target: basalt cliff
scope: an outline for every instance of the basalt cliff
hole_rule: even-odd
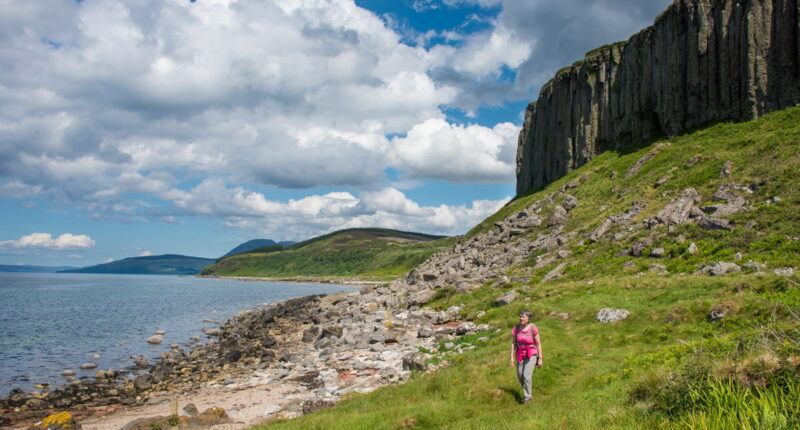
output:
[[[797,0],[676,0],[653,24],[628,40],[588,52],[584,60],[562,70],[541,89],[538,100],[528,106],[518,142],[517,163],[517,194],[522,195],[549,183],[585,163],[601,152],[662,136],[672,136],[701,125],[728,120],[741,121],[754,119],[768,112],[796,105],[800,100],[800,11]]]

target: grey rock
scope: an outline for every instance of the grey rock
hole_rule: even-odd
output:
[[[790,267],[787,267],[783,268],[778,268],[773,270],[773,273],[777,275],[783,276],[790,277],[794,275],[794,268]]]
[[[140,374],[135,377],[134,382],[134,386],[137,391],[143,391],[152,388],[152,379],[151,375],[147,374]]]
[[[476,330],[476,325],[473,323],[468,321],[459,325],[456,330],[456,335],[462,336],[470,333],[474,333]]]
[[[729,160],[723,164],[723,166],[720,171],[720,177],[723,177],[728,176],[732,173],[733,167],[733,162]]]
[[[567,263],[565,262],[560,264],[550,271],[545,276],[542,280],[542,282],[548,282],[563,276],[563,272],[567,265]]]
[[[513,290],[502,294],[495,299],[494,304],[495,307],[504,306],[514,301],[519,295],[518,291]]]
[[[567,194],[566,196],[565,194],[564,200],[562,206],[566,211],[570,211],[576,207],[578,203],[578,199],[571,195]]]
[[[321,328],[318,326],[312,326],[305,329],[302,336],[302,341],[308,343],[314,342],[320,337],[321,333]]]
[[[419,329],[418,333],[418,337],[421,338],[427,338],[432,336],[434,332],[432,328],[428,327],[423,327]]]
[[[623,309],[607,308],[603,308],[596,313],[595,317],[597,321],[604,323],[613,322],[623,320],[627,318],[631,313],[627,310]]]
[[[149,366],[149,360],[146,358],[142,357],[135,360],[136,367],[145,368]]]
[[[424,370],[427,368],[426,359],[424,355],[420,353],[416,352],[405,355],[402,360],[402,370]]]
[[[147,339],[147,342],[153,344],[159,344],[163,342],[163,336],[158,334],[156,334]]]
[[[61,375],[64,376],[74,376],[77,374],[76,371],[68,369],[61,372]]]
[[[632,247],[630,253],[633,257],[634,256],[638,257],[642,255],[645,249],[653,245],[653,239],[650,237],[645,237],[636,241]]]
[[[653,248],[650,252],[649,256],[653,258],[660,258],[664,257],[665,253],[665,252],[664,248]]]
[[[687,248],[684,252],[690,254],[695,254],[700,251],[699,250],[697,246],[693,241]]]
[[[752,260],[750,260],[742,266],[743,269],[749,271],[761,271],[765,269],[766,269],[766,265],[761,263],[756,262]]]
[[[183,408],[183,412],[187,415],[192,417],[196,416],[200,413],[199,412],[196,406],[192,403],[187,403]]]
[[[729,273],[737,272],[741,271],[741,267],[735,263],[727,262],[717,262],[712,265],[707,265],[700,269],[699,274],[708,274],[712,276],[718,276],[723,275]]]
[[[629,178],[639,171],[644,165],[646,163],[660,152],[663,148],[665,144],[659,144],[637,160],[625,174],[624,177],[625,179]]]
[[[669,224],[673,225],[686,223],[689,219],[695,204],[701,199],[694,188],[687,188],[682,191],[679,196],[673,199],[654,216],[647,221],[649,226],[660,224]]]
[[[727,220],[714,217],[702,217],[697,223],[703,228],[711,230],[721,230],[728,231],[732,230],[732,228],[729,221]]]
[[[613,227],[614,223],[613,219],[607,216],[601,223],[601,224],[592,231],[589,236],[589,240],[593,242],[597,242],[605,233]]]
[[[87,370],[94,369],[98,366],[94,363],[84,363],[80,365],[80,369]]]
[[[552,215],[548,219],[548,227],[552,227],[562,225],[567,221],[567,211],[561,206],[556,206],[553,211]]]

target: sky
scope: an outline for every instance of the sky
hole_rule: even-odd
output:
[[[0,0],[0,264],[85,266],[132,256],[172,253],[215,258],[249,239],[301,240],[344,228],[378,227],[445,235],[461,235],[514,197],[516,145],[525,107],[555,72],[600,45],[626,39],[649,24],[671,2],[661,0]]]

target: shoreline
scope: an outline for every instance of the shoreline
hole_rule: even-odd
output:
[[[256,277],[234,276],[212,276],[190,275],[180,275],[183,277],[187,277],[205,279],[215,279],[242,282],[272,282],[295,283],[321,284],[330,285],[329,284],[364,287],[375,287],[390,283],[394,280],[377,281],[354,278],[333,279],[317,278],[307,278],[291,277],[287,278],[277,277]]]
[[[52,413],[68,410],[86,430],[120,429],[136,420],[150,420],[170,415],[170,400],[175,397],[181,409],[190,403],[201,411],[207,408],[224,408],[227,420],[212,427],[220,429],[244,429],[275,418],[292,418],[334,405],[347,393],[367,393],[382,386],[406,381],[413,370],[436,369],[427,364],[421,350],[436,351],[439,341],[491,328],[461,321],[457,306],[444,311],[399,309],[388,306],[374,290],[385,282],[354,280],[341,281],[296,279],[292,282],[348,285],[362,287],[357,290],[297,297],[254,308],[234,315],[213,332],[207,332],[208,342],[185,351],[179,347],[163,353],[161,358],[132,374],[100,375],[71,384],[0,399],[0,425],[16,429],[27,428]],[[234,281],[279,281],[273,278],[212,277]],[[475,348],[465,344],[464,351]]]

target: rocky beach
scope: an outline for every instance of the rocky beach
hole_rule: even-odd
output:
[[[459,306],[439,311],[412,307],[407,310],[388,309],[375,290],[376,285],[366,285],[359,291],[300,297],[241,312],[216,329],[205,331],[209,342],[185,349],[177,343],[152,362],[139,356],[133,368],[97,370],[94,378],[73,379],[57,388],[39,384],[33,392],[15,390],[0,401],[0,423],[11,428],[27,428],[40,424],[49,415],[67,410],[84,429],[150,428],[149,423],[177,414],[196,427],[243,428],[274,418],[289,418],[331,406],[348,393],[371,391],[381,386],[408,380],[412,371],[437,367],[428,365],[428,357],[437,356],[443,359],[438,365],[445,364],[447,355],[473,349],[484,337],[466,336],[493,329],[487,325],[477,326],[469,321],[461,321]],[[440,341],[446,346],[439,351]]]

